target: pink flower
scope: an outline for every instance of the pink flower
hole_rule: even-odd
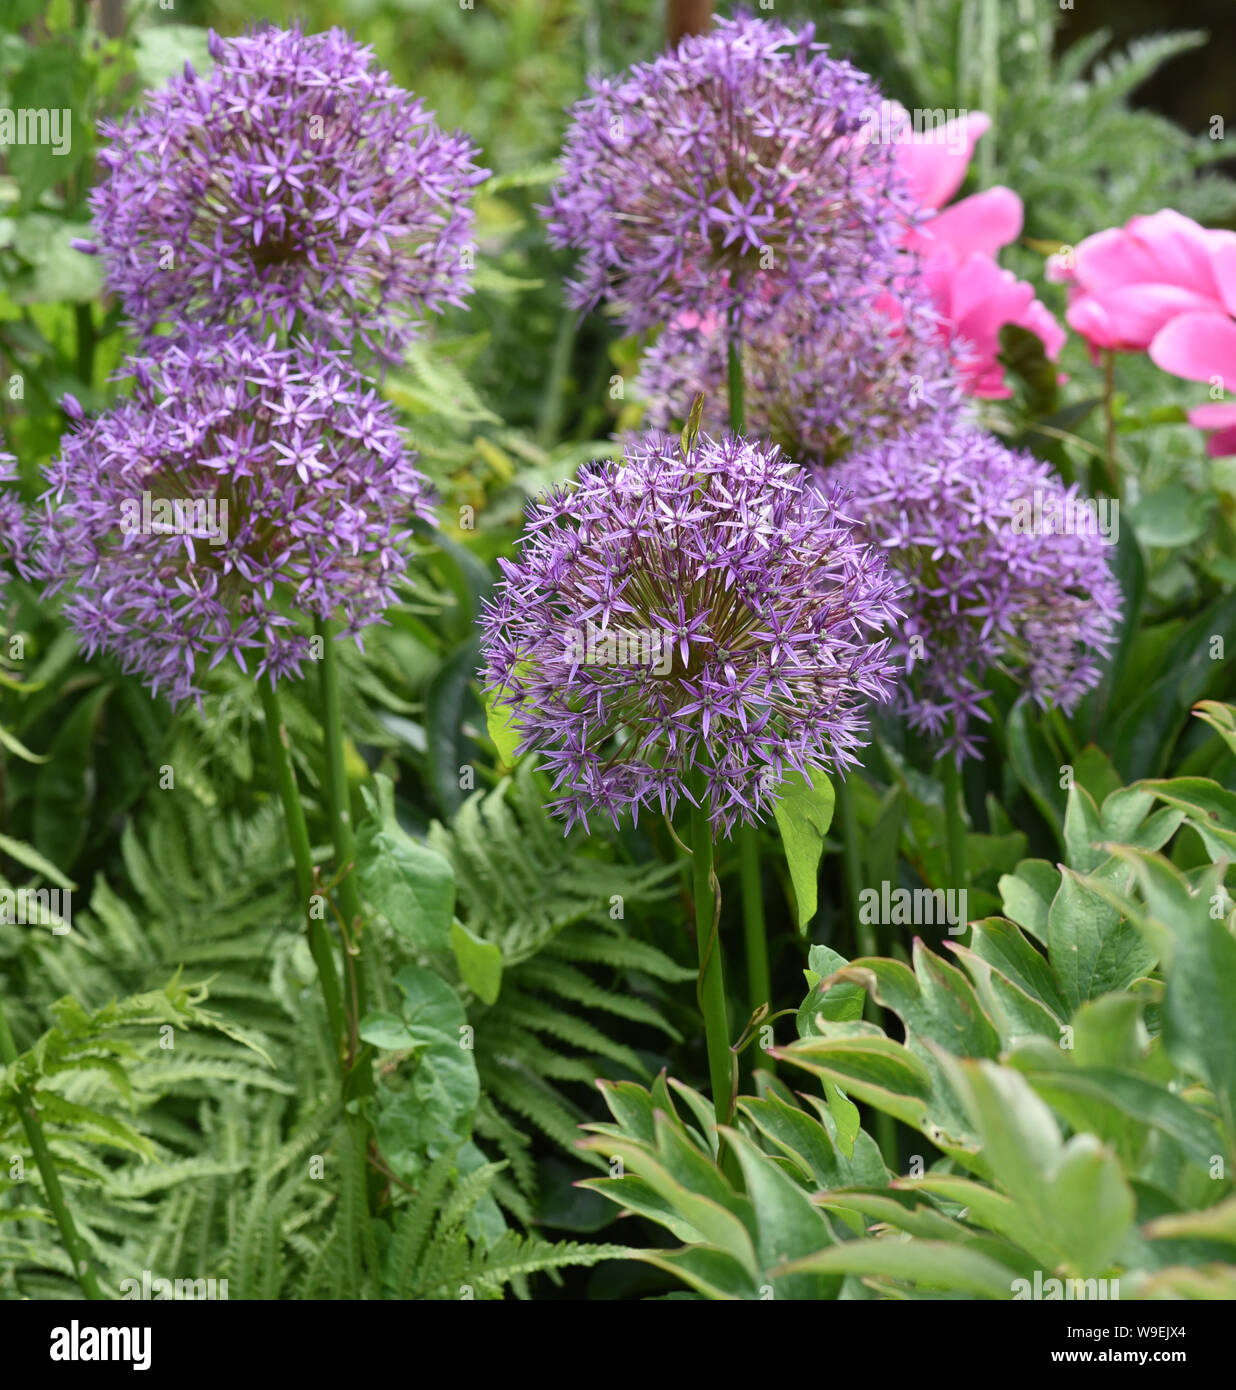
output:
[[[1071,327],[1086,339],[1092,350],[1145,351],[1165,324],[1180,314],[1202,311],[1236,313],[1236,233],[1206,229],[1181,214],[1169,209],[1133,218],[1122,228],[1108,229],[1086,238],[1075,249],[1070,263],[1058,255],[1049,259],[1048,278],[1073,287],[1066,318]]]
[[[897,148],[897,165],[911,192],[924,210],[944,208],[907,229],[903,243],[920,256],[922,275],[941,320],[941,339],[950,342],[953,359],[969,394],[989,399],[1010,397],[998,359],[1000,328],[1008,322],[1025,328],[1039,336],[1049,359],[1055,361],[1067,337],[1047,308],[1035,298],[1033,287],[1000,268],[995,259],[999,250],[1017,239],[1023,226],[1023,205],[1016,192],[998,185],[944,207],[963,182],[977,140],[989,129],[990,119],[982,112],[972,112],[947,123],[943,129],[920,135],[904,134]]]
[[[999,266],[994,259],[978,250],[960,254],[949,246],[928,257],[922,275],[938,311],[951,328],[953,358],[969,394],[986,399],[1008,398],[1012,393],[1004,381],[1004,368],[998,359],[1000,328],[1009,323],[1028,329],[1042,340],[1048,360],[1056,360],[1067,336],[1045,306],[1035,298],[1033,287]]]
[[[1149,346],[1149,357],[1163,370],[1189,380],[1208,382],[1223,393],[1236,388],[1236,323],[1224,314],[1212,312],[1187,312],[1176,316],[1160,329]],[[1193,408],[1189,413],[1189,422],[1197,428],[1214,431],[1208,442],[1208,453],[1213,457],[1236,454],[1236,401],[1223,400]]]

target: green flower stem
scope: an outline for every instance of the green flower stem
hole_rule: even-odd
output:
[[[78,1231],[66,1201],[56,1166],[45,1137],[34,1098],[25,1087],[17,1091],[17,1107],[36,1163],[42,1178],[45,1193],[56,1220],[76,1278],[88,1300],[104,1300],[85,1245]],[[17,1048],[1,1003],[0,1006],[0,1060],[7,1066],[14,1066],[18,1061]]]
[[[307,921],[309,946],[318,972],[334,1046],[341,1072],[345,1070],[343,1049],[346,1025],[339,979],[329,936],[324,920],[311,914],[310,902],[313,892],[313,867],[311,846],[304,813],[290,757],[287,732],[282,720],[277,692],[267,679],[259,679],[257,683],[266,722],[269,746],[294,858],[299,908]]]
[[[951,889],[960,890],[968,887],[968,876],[964,798],[960,769],[954,756],[950,753],[943,758],[943,777],[949,876]]]
[[[355,866],[355,842],[351,814],[349,785],[347,777],[334,624],[323,622],[318,624],[317,631],[323,642],[323,654],[320,664],[321,693],[324,716],[323,730],[326,750],[326,780],[337,873],[341,875],[338,888],[340,909],[347,927],[346,949],[357,944],[362,908]],[[356,1023],[363,1016],[365,1008],[364,978],[359,959],[355,959]]]
[[[693,793],[700,804],[691,809],[692,871],[698,953],[700,962],[697,995],[705,1027],[710,1079],[717,1122],[724,1125],[729,1121],[733,1095],[734,1056],[730,1047],[719,928],[719,885],[715,873],[713,835],[708,813],[708,802],[702,788],[697,785]]]
[[[736,834],[739,857],[749,1004],[752,1012],[765,1002],[771,1006],[771,977],[763,903],[758,834],[753,827],[741,826]],[[742,338],[740,310],[737,303],[730,309],[727,366],[730,429],[741,435],[745,429],[744,384],[742,357]],[[771,1060],[763,1050],[757,1047],[754,1059],[755,1066],[771,1067]]]
[[[873,924],[865,921],[861,912],[861,894],[864,887],[860,848],[860,835],[853,795],[848,779],[838,777],[835,783],[837,809],[840,821],[843,856],[843,879],[847,909],[854,926],[856,943],[861,957],[876,957],[880,952]],[[886,1113],[877,1109],[874,1113],[875,1138],[887,1167],[896,1174],[899,1170],[895,1121]],[[882,1024],[881,1010],[869,993],[864,994],[864,1014],[869,1022]]]
[[[1107,485],[1112,497],[1120,498],[1120,473],[1117,459],[1115,402],[1116,382],[1115,376],[1116,362],[1114,350],[1106,349],[1103,355],[1104,383],[1103,401],[1105,434],[1105,468],[1107,475]]]
[[[745,429],[744,383],[743,375],[741,329],[736,309],[731,309],[727,364],[730,429],[741,436]]]

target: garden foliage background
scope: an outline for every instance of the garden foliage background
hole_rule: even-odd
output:
[[[718,1162],[697,1004],[690,892],[667,828],[655,818],[566,837],[542,810],[546,782],[527,758],[509,767],[486,727],[475,622],[531,496],[614,448],[611,437],[640,423],[632,382],[641,348],[602,311],[582,317],[562,299],[573,257],[549,249],[538,212],[585,75],[650,57],[664,44],[661,7],[631,0],[494,0],[470,10],[436,0],[127,6],[123,34],[100,34],[95,5],[9,0],[0,16],[0,105],[72,109],[72,155],[10,148],[0,192],[0,406],[28,501],[65,428],[64,393],[101,412],[126,343],[96,261],[75,252],[95,171],[95,124],[190,62],[205,69],[207,26],[231,35],[256,18],[353,27],[400,83],[477,142],[493,177],[477,191],[477,289],[466,310],[448,312],[383,384],[440,495],[444,531],[417,554],[415,590],[341,667],[366,929],[362,953],[376,1089],[342,1099],[293,893],[291,861],[252,682],[220,666],[203,709],[174,712],[103,657],[85,662],[55,608],[16,578],[6,592],[0,694],[0,870],[6,883],[72,887],[72,930],[0,925],[0,989],[21,1058],[0,1072],[0,1295],[71,1297],[78,1291],[20,1123],[20,1098],[33,1090],[77,1224],[108,1295],[136,1276],[227,1279],[231,1297],[683,1296],[1002,1297],[1035,1271],[1121,1279],[1127,1296],[1235,1296],[1236,952],[1224,876],[1236,839],[1236,689],[1226,654],[1236,642],[1236,463],[1210,456],[1183,413],[1204,394],[1135,353],[1119,355],[1113,389],[1073,334],[1055,371],[1026,342],[1010,361],[1011,400],[981,403],[985,425],[1086,486],[1114,434],[1124,502],[1114,564],[1126,601],[1119,642],[1103,683],[1071,717],[1034,710],[999,673],[985,755],[965,765],[970,936],[884,931],[877,961],[815,990],[862,953],[844,901],[838,838],[826,837],[814,913],[770,823],[760,837],[775,1009],[804,1012],[773,1024],[779,1065],[754,1076],[745,1051],[733,1163]],[[983,109],[995,116],[962,191],[1005,183],[1025,201],[1025,232],[1001,259],[1062,317],[1065,290],[1043,279],[1046,253],[1165,206],[1211,226],[1234,225],[1236,186],[1213,167],[1231,147],[1128,104],[1159,65],[1202,44],[1200,34],[1144,38],[1119,51],[1100,33],[1056,53],[1054,4],[895,0],[876,8],[777,3],[778,20],[808,19],[907,107]],[[854,792],[866,884],[948,887],[943,789],[928,749],[886,718]],[[315,842],[328,857],[316,688],[287,691],[283,707]],[[736,860],[721,843],[722,940],[742,959]],[[359,1105],[373,1121],[377,1147],[357,1148],[347,1114]]]

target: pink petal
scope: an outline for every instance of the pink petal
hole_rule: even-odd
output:
[[[975,251],[991,257],[1021,234],[1024,215],[1021,199],[1011,189],[997,186],[966,198],[948,208],[918,228],[918,239],[927,246],[936,242],[946,242],[962,256]]]
[[[1084,294],[1071,304],[1066,316],[1070,325],[1097,346],[1127,351],[1145,351],[1162,327],[1178,315],[1216,307],[1212,301],[1194,291],[1176,285],[1160,283],[1138,283]]]
[[[1183,314],[1167,323],[1155,337],[1149,348],[1150,358],[1163,370],[1186,379],[1209,382],[1215,376],[1236,391],[1236,324],[1231,319],[1217,313],[1196,312]]]
[[[1228,429],[1223,430],[1211,435],[1207,443],[1207,451],[1210,457],[1219,457],[1236,455],[1236,425]]]
[[[990,128],[990,117],[976,111],[947,122],[943,128],[908,139],[896,147],[897,165],[907,183],[910,192],[921,207],[940,208],[956,193],[964,180],[976,141]]]
[[[1205,404],[1192,408],[1188,413],[1189,423],[1196,428],[1209,430],[1216,429],[1236,428],[1236,401],[1223,401]]]
[[[1143,283],[1166,283],[1190,289],[1208,298],[1218,298],[1207,231],[1187,217],[1168,209],[1143,217],[1134,217],[1124,229],[1109,229],[1087,238],[1076,247],[1075,262],[1077,281],[1090,292]]]
[[[1214,232],[1212,236],[1212,267],[1220,300],[1229,313],[1236,316],[1236,233],[1226,232]]]

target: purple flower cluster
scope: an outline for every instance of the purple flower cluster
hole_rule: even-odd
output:
[[[215,66],[207,76],[187,70],[148,97],[144,110],[101,128],[112,143],[99,156],[109,176],[91,194],[97,244],[107,261],[108,279],[140,333],[150,334],[163,319],[250,324],[255,332],[299,328],[350,350],[357,342],[393,361],[414,333],[418,315],[460,302],[469,290],[470,189],[488,173],[472,163],[477,152],[465,136],[444,134],[421,104],[374,65],[372,51],[336,28],[320,35],[266,27],[247,37],[209,40]]]
[[[635,67],[619,78],[594,80],[591,96],[575,106],[565,144],[562,173],[546,210],[553,242],[583,251],[580,279],[572,287],[573,301],[584,308],[611,298],[631,332],[645,331],[705,305],[724,321],[736,309],[746,318],[789,304],[806,317],[837,310],[853,292],[889,282],[910,207],[899,184],[891,147],[861,139],[865,115],[879,106],[879,92],[862,72],[827,55],[810,25],[796,31],[744,15],[719,21],[708,35],[683,39],[676,52]]]
[[[23,577],[28,577],[28,550],[31,538],[31,529],[26,509],[19,497],[9,491],[0,491],[0,560],[9,560]],[[15,457],[6,453],[0,453],[0,486],[18,482]],[[10,576],[5,567],[0,563],[0,599],[3,597]]]
[[[937,420],[851,457],[827,475],[840,487],[853,489],[848,506],[864,521],[894,568],[908,580],[908,616],[894,653],[904,659],[908,679],[898,698],[912,728],[942,739],[942,749],[961,759],[979,751],[970,722],[988,718],[979,703],[988,693],[980,683],[994,670],[1006,671],[1027,688],[1042,707],[1055,703],[1067,711],[1100,680],[1100,661],[1114,642],[1122,599],[1099,538],[1081,528],[1035,527],[1035,516],[1063,518],[1081,515],[1076,487],[1066,489],[1047,464],[1026,453],[1012,451],[985,433]]]
[[[588,464],[573,484],[529,505],[527,528],[516,561],[499,560],[504,574],[483,619],[488,685],[523,730],[522,751],[537,751],[564,795],[552,805],[571,824],[599,811],[613,816],[655,804],[668,814],[701,778],[715,830],[761,818],[790,770],[847,768],[862,745],[867,701],[889,696],[893,667],[881,628],[898,616],[897,585],[834,498],[815,491],[806,475],[774,446],[700,436],[688,447],[658,431],[627,444],[621,460]]]
[[[746,429],[773,441],[805,466],[830,464],[851,452],[933,417],[959,416],[965,403],[945,347],[938,342],[935,316],[926,299],[905,286],[897,298],[864,303],[857,296],[836,310],[813,316],[791,307],[754,322],[744,332],[741,348]],[[647,423],[656,428],[672,428],[698,393],[704,395],[703,427],[716,432],[730,427],[727,385],[729,338],[726,322],[715,315],[678,315],[644,356],[635,390],[647,401]],[[887,312],[885,300],[895,304],[896,314]]]
[[[130,363],[134,393],[99,418],[86,420],[70,397],[66,403],[77,421],[48,472],[45,527],[38,569],[50,592],[67,591],[65,613],[89,654],[104,648],[174,702],[201,695],[200,673],[231,655],[245,669],[252,652],[258,675],[296,675],[312,648],[296,616],[339,617],[348,635],[379,618],[407,564],[401,550],[410,514],[426,516],[425,483],[404,446],[390,408],[337,357],[219,332]]]

